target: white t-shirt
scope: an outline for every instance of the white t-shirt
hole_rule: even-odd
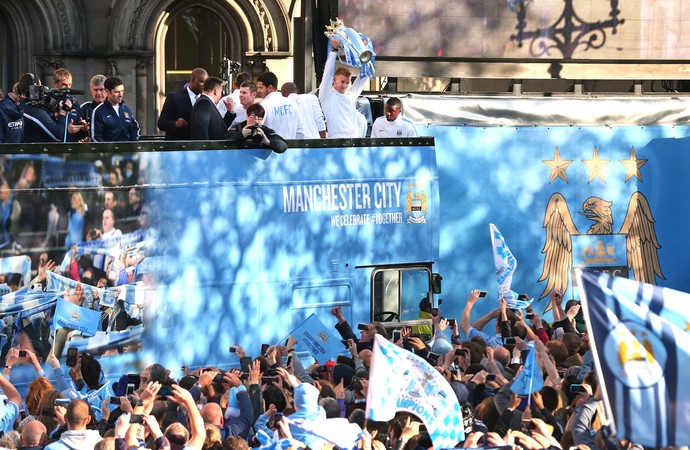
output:
[[[361,137],[361,131],[358,121],[356,106],[357,99],[366,86],[367,78],[358,76],[354,83],[348,89],[345,94],[342,94],[332,87],[335,73],[335,68],[336,52],[330,52],[327,59],[321,84],[319,88],[319,97],[328,128],[328,138],[357,138]]]
[[[291,100],[282,96],[280,92],[274,91],[260,102],[265,111],[263,125],[272,129],[279,135],[285,139],[295,139],[304,135],[303,125],[298,108],[297,104]]]
[[[234,112],[236,116],[232,123],[237,123],[242,122],[246,120],[246,112],[245,108],[241,105],[239,95],[239,90],[237,89],[230,94],[221,98],[221,100],[217,106],[222,118],[227,113],[227,109],[224,103],[228,98],[233,99],[233,104]]]
[[[311,139],[320,139],[320,131],[326,130],[324,115],[317,97],[312,94],[299,94],[293,93],[287,97],[296,103],[302,120],[304,131],[303,136],[298,136],[298,138]]]
[[[378,137],[400,138],[407,137],[417,137],[418,135],[415,127],[413,123],[401,115],[400,115],[393,121],[388,121],[385,116],[378,117],[374,122],[371,133],[371,138]]]

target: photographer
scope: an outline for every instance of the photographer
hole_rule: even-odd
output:
[[[57,118],[48,110],[44,104],[39,105],[35,100],[29,98],[31,86],[41,86],[40,80],[34,75],[30,73],[26,73],[21,76],[18,87],[20,95],[20,106],[24,112],[24,138],[23,142],[27,143],[38,142],[63,142],[67,124],[66,119],[67,111],[59,107]]]
[[[287,142],[272,129],[262,125],[265,112],[264,108],[259,104],[252,104],[247,109],[247,120],[236,124],[232,125],[223,138],[235,142],[240,146],[268,148],[273,150],[278,153],[283,153],[287,148]]]

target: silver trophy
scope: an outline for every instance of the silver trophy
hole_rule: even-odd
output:
[[[325,35],[331,39],[338,39],[342,53],[345,58],[345,64],[355,67],[360,67],[361,74],[362,73],[370,78],[374,75],[373,63],[376,55],[373,50],[373,45],[371,39],[351,28],[346,27],[341,19],[336,19],[335,21],[331,21],[331,25],[326,27]]]

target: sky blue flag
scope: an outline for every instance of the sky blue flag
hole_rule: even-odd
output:
[[[458,399],[451,386],[439,372],[422,358],[393,344],[377,334],[374,343],[368,390],[366,417],[375,421],[387,421],[393,419],[397,411],[404,411],[416,415],[425,425],[435,448],[451,448],[465,439],[462,414]]]
[[[523,309],[530,305],[533,300],[524,301],[518,299],[518,294],[511,290],[512,279],[517,266],[517,262],[507,245],[503,236],[494,224],[490,224],[491,240],[498,287],[499,297],[504,298],[507,303],[508,308],[515,309]]]
[[[514,380],[510,387],[511,391],[519,395],[529,395],[542,389],[544,383],[542,373],[536,359],[536,349],[532,346],[531,346],[522,371]]]
[[[100,312],[81,307],[62,298],[58,298],[54,316],[54,321],[55,329],[59,329],[65,327],[70,328],[91,336],[95,335],[98,330],[100,322]]]
[[[344,348],[339,338],[336,338],[317,316],[313,313],[299,325],[295,329],[290,332],[291,336],[298,341],[298,349],[303,351],[307,350],[321,365],[330,360],[335,360]]]
[[[687,445],[690,441],[690,385],[687,380],[690,369],[690,294],[617,277],[576,270],[582,297],[582,303],[600,383],[608,416],[613,420],[618,438],[625,438],[646,447],[657,448]]]

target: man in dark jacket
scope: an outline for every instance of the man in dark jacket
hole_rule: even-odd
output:
[[[66,137],[67,120],[66,117],[67,112],[62,108],[60,108],[57,116],[43,107],[32,104],[29,98],[31,86],[41,86],[41,81],[34,74],[28,73],[24,73],[20,78],[18,85],[19,94],[21,99],[19,104],[24,113],[24,133],[23,142],[31,143],[34,142],[63,142]]]
[[[23,130],[24,126],[23,111],[19,105],[19,99],[18,92],[10,92],[0,103],[0,142],[5,143],[21,143],[23,139]]]
[[[210,77],[204,82],[202,92],[191,111],[190,122],[190,132],[192,140],[218,140],[223,139],[227,129],[236,115],[227,111],[224,119],[216,107],[222,96],[222,80],[216,77]]]
[[[225,139],[238,143],[238,147],[259,148],[266,148],[271,149],[278,153],[284,153],[288,146],[286,141],[272,129],[262,125],[265,111],[263,107],[259,104],[252,104],[247,109],[247,120],[233,125],[231,127],[225,135]]]
[[[190,80],[187,86],[182,89],[167,96],[161,111],[158,122],[158,128],[165,132],[165,140],[189,140],[191,136],[189,124],[192,108],[202,91],[202,87],[204,82],[208,77],[206,70],[202,68],[197,68],[192,71]]]
[[[104,82],[104,86],[106,90],[107,99],[95,108],[92,114],[91,135],[92,141],[97,142],[138,141],[140,133],[140,128],[130,108],[124,103],[123,98],[125,88],[122,79],[115,77],[109,77]]]

